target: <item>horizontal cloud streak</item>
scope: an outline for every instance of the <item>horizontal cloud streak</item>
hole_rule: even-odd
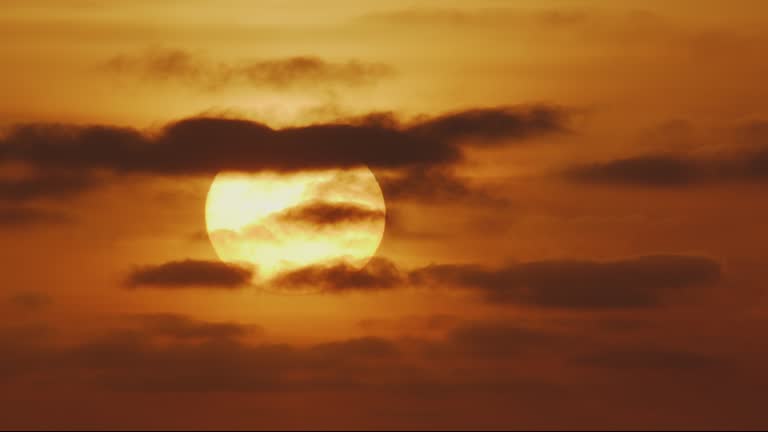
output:
[[[52,174],[48,173],[38,173],[27,177],[17,178],[0,178],[0,201],[19,202],[51,198],[67,198],[81,193],[95,186],[97,182],[95,177],[83,174],[69,173]]]
[[[723,364],[719,357],[689,351],[682,347],[667,349],[650,347],[645,343],[631,344],[621,351],[604,343],[593,341],[581,334],[521,326],[520,322],[483,320],[459,323],[445,334],[433,339],[408,338],[394,339],[371,336],[338,339],[307,345],[249,343],[211,323],[184,316],[173,315],[175,322],[183,322],[181,335],[164,327],[147,327],[135,330],[112,330],[99,337],[89,337],[86,341],[57,344],[39,337],[39,329],[0,329],[0,349],[7,354],[0,372],[0,378],[33,379],[38,383],[73,381],[117,391],[172,392],[264,392],[310,390],[359,390],[423,392],[463,391],[467,389],[520,392],[518,360],[527,359],[554,361],[554,370],[561,371],[569,366],[586,367],[602,373],[607,369],[632,371],[638,369],[677,373],[683,370],[696,372]],[[533,381],[533,388],[546,388],[545,381]],[[39,343],[29,344],[28,340],[36,337]],[[429,363],[429,368],[417,367]]]
[[[697,353],[677,350],[645,349],[629,348],[624,350],[618,349],[604,350],[574,359],[577,364],[604,369],[642,369],[687,371],[722,366],[723,362],[719,359],[714,357]]]
[[[313,266],[284,273],[270,282],[278,288],[309,287],[329,293],[339,292],[393,289],[407,285],[476,290],[489,302],[502,305],[507,304],[553,308],[596,309],[657,307],[667,301],[669,296],[688,288],[707,285],[718,281],[721,276],[721,266],[717,261],[706,257],[671,255],[654,255],[611,261],[561,260],[542,261],[514,264],[499,268],[488,268],[476,265],[434,265],[406,272],[401,271],[392,263],[379,257],[360,270],[342,264],[335,266]]]
[[[45,225],[55,225],[68,223],[73,220],[69,215],[56,211],[39,208],[25,207],[0,207],[0,227],[6,226],[15,228],[36,225],[40,224]]]
[[[581,165],[569,168],[564,174],[567,179],[577,182],[607,185],[622,185],[652,187],[677,187],[735,182],[768,182],[768,147],[738,152],[730,157],[699,159],[684,155],[656,154],[626,158]]]
[[[495,194],[490,188],[473,185],[470,180],[456,175],[449,170],[439,167],[432,168],[426,167],[415,167],[393,175],[385,175],[378,178],[380,185],[387,200],[395,200],[427,202],[471,204],[502,207],[510,204],[509,200]]]
[[[705,177],[701,167],[693,161],[683,158],[671,156],[647,156],[615,160],[602,163],[589,164],[571,169],[568,173],[568,177],[574,180],[592,183],[612,183],[642,186],[684,186],[703,181]]]
[[[160,50],[148,52],[142,55],[122,55],[114,57],[102,65],[101,69],[112,74],[130,75],[153,81],[176,81],[206,89],[214,89],[230,85],[246,85],[271,88],[308,87],[334,85],[359,86],[371,84],[394,74],[393,68],[382,63],[367,63],[355,60],[340,62],[334,62],[311,56],[302,56],[232,63],[216,62],[183,50]]]
[[[175,314],[146,314],[133,317],[136,321],[138,321],[144,330],[154,335],[169,337],[181,340],[192,339],[223,339],[240,338],[246,336],[255,329],[251,326],[247,326],[232,322],[210,322],[198,320],[183,315]]]
[[[43,169],[76,171],[89,170],[107,170],[119,173],[138,173],[162,175],[214,174],[225,170],[258,171],[268,170],[283,172],[361,166],[395,169],[417,166],[445,165],[461,160],[465,146],[488,145],[482,143],[492,137],[493,145],[502,146],[529,137],[562,132],[566,119],[565,111],[554,107],[501,107],[483,111],[492,114],[495,131],[489,134],[487,120],[470,114],[466,119],[459,113],[405,125],[368,122],[354,124],[341,122],[277,129],[252,121],[215,118],[191,118],[172,123],[155,135],[147,135],[133,129],[108,126],[75,126],[34,124],[15,127],[0,141],[0,162],[23,162]],[[458,127],[439,126],[458,117],[462,118]],[[548,112],[546,121],[541,120],[542,112]]]
[[[302,223],[320,226],[362,223],[383,220],[385,216],[385,211],[348,203],[337,203],[321,201],[316,201],[286,209],[275,216],[281,222],[298,223]]]
[[[564,133],[568,131],[563,122],[562,113],[549,107],[534,107],[524,112],[519,112],[512,116],[510,111],[492,108],[480,109],[473,109],[446,114],[414,124],[409,130],[414,134],[440,140],[451,140],[472,139],[480,142],[491,143],[495,140],[508,139],[525,139],[539,134],[543,131]]]
[[[383,258],[374,257],[364,268],[358,269],[344,263],[333,265],[314,265],[282,273],[278,275],[269,282],[270,286],[283,289],[291,289],[306,288],[328,292],[340,292],[364,290],[371,290],[394,289],[401,285],[404,281],[403,276],[393,263]]]
[[[630,308],[659,306],[671,292],[684,288],[712,283],[719,280],[721,271],[719,263],[709,258],[692,256],[654,255],[608,262],[568,260],[543,261],[515,264],[497,269],[489,269],[472,265],[436,265],[413,272],[410,276],[412,283],[452,284],[481,290],[489,302],[501,304],[525,304],[544,307],[581,308]]]
[[[30,311],[41,309],[49,305],[53,302],[52,298],[46,293],[35,291],[28,291],[26,292],[20,292],[13,295],[8,299],[9,303],[18,308]]]
[[[242,287],[250,282],[254,273],[249,269],[217,261],[184,260],[166,263],[155,266],[147,266],[134,270],[129,276],[126,282],[130,288],[149,287],[164,289],[175,289],[189,287],[203,287],[223,289],[233,289]]]

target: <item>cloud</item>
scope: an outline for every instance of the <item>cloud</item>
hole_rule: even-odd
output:
[[[291,289],[307,288],[329,292],[368,291],[373,290],[394,289],[403,282],[403,276],[393,263],[383,258],[373,257],[364,268],[358,269],[345,263],[327,266],[322,265],[310,266],[287,272],[278,275],[269,282],[274,288]]]
[[[212,261],[185,260],[165,263],[160,265],[143,267],[135,270],[130,274],[127,280],[128,286],[133,288],[146,287],[152,287],[164,289],[174,289],[190,287],[201,287],[225,289],[234,289],[243,287],[251,282],[253,272],[249,269],[222,262]]]
[[[68,348],[50,358],[58,358],[74,374],[86,370],[99,375],[90,383],[113,390],[158,392],[259,391],[277,390],[281,385],[288,385],[286,374],[295,368],[296,356],[293,347],[278,345],[249,345],[233,340],[214,339],[190,344],[156,344],[149,341],[150,334],[137,332],[133,333],[115,333]]]
[[[701,166],[694,161],[679,157],[667,155],[654,155],[615,160],[611,161],[580,166],[569,170],[567,176],[576,181],[607,184],[611,183],[641,186],[684,186],[703,181],[705,176]]]
[[[515,323],[500,321],[471,321],[464,323],[450,332],[446,343],[443,347],[455,353],[476,357],[489,358],[509,356],[518,356],[533,349],[537,349],[555,346],[559,347],[566,340],[566,336],[549,331],[527,328]]]
[[[708,284],[718,281],[721,273],[720,264],[709,258],[692,256],[654,255],[608,262],[568,260],[554,260],[514,264],[496,269],[490,269],[474,265],[435,265],[412,272],[410,276],[411,283],[436,285],[445,284],[481,290],[488,302],[500,304],[524,304],[542,307],[577,308],[632,308],[657,306],[663,304],[669,295],[684,288]]]
[[[459,203],[465,204],[470,203],[489,206],[503,206],[510,205],[509,201],[497,195],[490,189],[473,185],[470,180],[457,176],[447,169],[443,168],[418,167],[405,170],[398,174],[379,177],[379,182],[387,201],[394,200],[416,200],[420,202]]]
[[[680,350],[646,349],[628,348],[605,350],[589,355],[580,357],[575,360],[577,364],[604,369],[646,369],[686,371],[722,366],[724,362],[720,359],[712,356]]]
[[[21,178],[0,178],[0,201],[18,202],[49,198],[67,198],[81,193],[98,183],[93,176],[75,173],[61,173],[57,174],[45,173],[40,173],[32,176]]]
[[[733,132],[737,140],[752,145],[763,145],[768,137],[768,120],[754,120],[756,121],[747,122],[736,127]]]
[[[373,209],[366,207],[348,203],[337,203],[321,201],[314,201],[287,209],[276,215],[277,219],[282,222],[303,223],[319,226],[362,223],[383,220],[385,216],[385,211]]]
[[[17,228],[40,224],[61,224],[71,222],[71,217],[63,213],[55,211],[37,208],[25,207],[0,207],[0,227],[10,227]]]
[[[342,341],[322,343],[314,346],[309,349],[311,354],[325,357],[338,358],[367,358],[390,359],[398,356],[400,350],[396,343],[382,338],[369,336],[360,338]]]
[[[0,364],[0,381],[4,386],[8,380],[30,372],[50,370],[46,368],[46,364],[50,365],[48,356],[55,351],[51,347],[51,336],[53,331],[50,327],[41,325],[19,325],[10,327],[0,327],[0,349],[4,354]]]
[[[0,349],[14,348],[13,355],[2,364],[11,376],[18,378],[28,373],[42,373],[47,378],[62,378],[56,373],[93,386],[120,391],[168,392],[262,392],[358,388],[373,384],[384,385],[391,375],[379,378],[370,376],[374,364],[400,371],[397,343],[376,337],[342,339],[326,343],[307,346],[262,343],[251,344],[221,335],[160,343],[155,338],[157,331],[140,330],[136,331],[109,331],[104,336],[56,349],[50,343],[40,347],[29,347],[10,340],[6,343],[0,337]],[[56,364],[57,368],[45,368],[46,364]]]
[[[21,201],[40,199],[69,198],[106,182],[103,173],[160,175],[164,176],[213,175],[222,171],[265,171],[288,172],[367,166],[379,171],[396,170],[405,171],[382,177],[387,198],[398,199],[462,200],[496,205],[506,202],[484,188],[472,186],[467,180],[455,176],[447,166],[462,160],[465,149],[474,146],[508,146],[529,137],[566,131],[567,113],[562,108],[545,106],[474,109],[406,122],[398,121],[392,114],[377,114],[331,123],[275,129],[254,121],[206,117],[190,118],[171,123],[155,133],[143,133],[135,129],[110,126],[86,126],[43,124],[17,125],[0,138],[0,163],[21,163],[37,171],[35,176],[0,180],[0,200]]]
[[[363,330],[368,331],[375,331],[380,330],[405,332],[444,331],[453,328],[462,322],[462,321],[457,315],[439,313],[428,315],[408,315],[394,319],[381,317],[366,318],[358,321],[357,325]]]
[[[488,268],[478,265],[433,265],[409,271],[401,271],[391,262],[383,258],[374,258],[364,269],[357,269],[346,264],[310,266],[278,275],[269,282],[273,287],[287,289],[309,288],[328,293],[356,291],[395,289],[410,285],[415,286],[474,290],[479,291],[488,302],[501,305],[524,305],[548,308],[598,309],[647,308],[662,305],[678,293],[691,293],[687,289],[716,283],[721,278],[721,266],[717,261],[706,257],[674,255],[652,255],[611,261],[555,260],[513,264],[498,268]]]
[[[234,392],[279,396],[295,395],[306,399],[308,392],[325,392],[321,396],[346,392],[356,398],[372,394],[380,397],[468,395],[470,400],[502,393],[505,397],[499,406],[508,406],[509,397],[518,396],[530,397],[532,391],[549,403],[553,396],[571,390],[591,387],[574,385],[574,377],[580,383],[601,384],[607,372],[620,374],[622,386],[649,384],[658,389],[674,388],[681,383],[675,380],[683,373],[709,384],[711,367],[729,361],[729,357],[718,358],[709,346],[699,350],[680,347],[672,350],[649,348],[645,342],[622,342],[624,349],[616,349],[615,344],[594,340],[590,331],[564,332],[526,326],[518,319],[460,322],[446,331],[426,339],[415,337],[344,337],[306,344],[256,343],[217,332],[201,337],[164,338],[163,332],[141,327],[133,331],[105,329],[101,336],[62,341],[45,337],[35,328],[0,328],[0,349],[5,354],[0,364],[0,375],[5,389],[61,389],[96,390],[101,398],[105,389],[114,392],[141,392],[142,396],[167,392],[187,400],[193,393]],[[745,369],[745,373],[728,376],[747,377],[760,371]],[[598,385],[600,391],[595,400],[603,403],[605,387]],[[638,376],[637,372],[651,370],[659,374]],[[201,322],[186,316],[185,321]]]
[[[8,299],[9,303],[18,308],[26,310],[38,310],[52,303],[52,298],[48,295],[44,293],[35,291],[28,291],[26,292],[20,292],[13,295]]]
[[[308,345],[295,345],[264,343],[248,343],[220,330],[200,329],[204,323],[184,316],[180,338],[175,323],[171,333],[164,324],[161,328],[141,328],[137,330],[108,330],[101,336],[74,343],[57,344],[53,341],[31,344],[26,341],[33,337],[37,342],[42,341],[32,329],[13,329],[4,332],[0,327],[0,349],[8,353],[0,364],[0,375],[20,379],[29,374],[41,383],[49,379],[61,383],[71,379],[78,383],[120,391],[171,392],[262,392],[316,390],[377,390],[432,391],[459,390],[472,386],[481,388],[492,381],[497,388],[503,386],[496,375],[501,368],[488,365],[475,372],[472,377],[456,376],[453,367],[470,356],[473,360],[496,359],[524,353],[528,344],[539,344],[547,337],[516,337],[509,324],[471,323],[466,331],[495,332],[495,336],[470,340],[450,335],[432,341],[413,339],[407,341],[370,336],[337,339]],[[451,354],[427,370],[413,366],[413,362],[434,361],[434,354]],[[192,334],[188,333],[189,323],[194,323]],[[169,333],[172,339],[157,339]],[[499,351],[498,343],[506,347]]]
[[[369,63],[353,60],[334,62],[311,56],[300,56],[233,63],[216,62],[183,50],[153,50],[140,55],[122,55],[114,57],[102,65],[101,69],[112,74],[131,75],[154,81],[178,81],[204,89],[214,89],[229,85],[247,85],[270,88],[311,87],[329,85],[359,86],[372,84],[382,79],[394,75],[394,68],[380,63]]]
[[[144,330],[154,335],[171,337],[177,339],[225,339],[240,338],[261,330],[260,328],[252,326],[246,326],[238,323],[230,322],[215,323],[194,319],[187,316],[175,314],[146,314],[132,317],[139,322]]]
[[[496,140],[509,139],[521,140],[546,133],[564,133],[569,131],[565,126],[562,110],[550,107],[534,107],[524,112],[507,109],[492,108],[488,109],[473,109],[446,114],[419,122],[410,128],[412,133],[440,140],[458,140],[469,139],[478,140],[482,143],[491,143]]]
[[[677,187],[734,182],[761,182],[768,181],[768,146],[749,149],[743,149],[731,155],[723,155],[718,158],[696,158],[686,155],[654,154],[575,166],[566,170],[564,174],[567,179],[578,182],[608,185],[623,185],[653,187]]]
[[[493,145],[507,145],[524,137],[562,131],[566,113],[560,108],[539,106],[510,108],[504,107],[482,110],[493,114],[494,132],[487,131],[488,121],[482,116],[469,115],[465,118],[459,113],[404,125],[330,123],[277,129],[252,121],[217,118],[191,118],[172,123],[155,135],[143,134],[134,129],[105,126],[77,126],[33,124],[14,127],[0,142],[0,162],[20,162],[42,169],[65,170],[71,172],[106,170],[118,173],[138,173],[162,175],[212,175],[221,171],[293,171],[356,167],[366,165],[374,169],[398,169],[407,167],[450,164],[461,160],[464,147],[482,145],[484,139],[493,137]],[[447,126],[457,117],[462,119],[459,126]],[[553,121],[541,121],[542,115]]]

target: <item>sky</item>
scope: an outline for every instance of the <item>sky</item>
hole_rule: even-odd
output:
[[[707,429],[768,427],[763,397],[768,387],[764,331],[768,323],[765,258],[768,172],[768,57],[768,6],[763,0],[534,0],[252,1],[238,0],[3,0],[0,10],[0,257],[0,428],[385,429]],[[282,175],[307,175],[334,169],[370,169],[383,193],[386,214],[316,201],[283,214],[313,232],[331,228],[353,233],[363,220],[386,218],[382,242],[366,267],[315,263],[254,282],[253,270],[220,260],[206,230],[206,197],[216,174],[228,171]]]

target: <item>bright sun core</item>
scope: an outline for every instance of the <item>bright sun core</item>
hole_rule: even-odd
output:
[[[368,168],[289,174],[261,173],[255,174],[230,172],[220,173],[213,181],[206,201],[206,220],[209,237],[217,254],[223,261],[254,266],[258,277],[265,279],[282,272],[310,265],[344,262],[357,267],[363,267],[375,253],[382,238],[385,226],[385,204],[383,194],[375,177]]]

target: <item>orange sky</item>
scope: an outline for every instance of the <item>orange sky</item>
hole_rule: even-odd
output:
[[[0,15],[0,228],[5,242],[0,251],[0,353],[0,428],[504,428],[766,428],[768,420],[760,401],[767,387],[762,331],[766,324],[765,261],[768,167],[767,7],[764,1],[395,0],[390,2],[197,0],[3,0]],[[249,285],[230,287],[184,282],[130,287],[127,279],[181,260],[222,266],[205,233],[205,199],[214,174],[225,169],[304,171],[341,167],[367,164],[379,179],[387,205],[387,227],[375,261],[388,266],[359,271],[314,269],[310,283],[325,287],[310,295],[280,295]]]

